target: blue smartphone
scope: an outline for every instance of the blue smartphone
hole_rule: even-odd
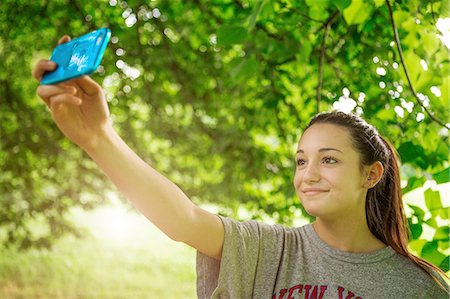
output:
[[[111,31],[107,28],[102,28],[76,38],[66,43],[58,45],[53,51],[50,60],[56,62],[58,66],[54,71],[45,73],[41,81],[41,84],[54,84],[71,79],[84,75],[90,74],[96,70],[101,61],[111,35]]]

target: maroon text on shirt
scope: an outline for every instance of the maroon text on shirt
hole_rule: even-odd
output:
[[[310,299],[322,299],[324,295],[327,291],[332,292],[326,285],[305,285],[299,284],[287,289],[282,289],[278,292],[274,293],[272,299],[295,299],[299,298]],[[336,291],[339,299],[364,299],[360,296],[356,296],[353,292],[346,290],[342,287],[338,287],[335,291]]]

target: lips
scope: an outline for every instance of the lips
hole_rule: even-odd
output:
[[[303,193],[303,194],[311,196],[323,193],[328,192],[328,190],[317,188],[305,188],[300,191]]]

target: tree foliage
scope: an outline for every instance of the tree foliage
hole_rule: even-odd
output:
[[[421,187],[430,179],[440,184],[449,182],[448,142],[449,94],[449,51],[438,38],[437,20],[449,17],[449,9],[444,1],[324,0],[192,1],[88,1],[84,0],[20,1],[3,0],[0,4],[0,136],[0,194],[1,198],[0,225],[4,244],[21,246],[50,246],[52,239],[68,231],[77,231],[64,217],[72,206],[91,208],[104,201],[104,193],[112,187],[86,155],[63,138],[35,93],[37,84],[30,75],[31,69],[39,59],[49,57],[56,42],[64,34],[77,36],[100,27],[109,27],[114,33],[100,68],[93,76],[105,88],[115,126],[121,134],[144,159],[179,185],[193,201],[218,204],[222,214],[238,217],[239,207],[245,207],[256,220],[269,215],[277,223],[291,224],[298,210],[308,217],[300,205],[291,182],[294,170],[294,151],[303,128],[317,111],[346,107],[360,114],[393,142],[401,158],[405,193]],[[444,207],[438,192],[428,189],[424,193],[427,210],[416,205],[410,206],[411,247],[448,272],[448,261],[444,254],[448,249],[448,207]],[[37,235],[29,228],[37,220],[45,220],[49,227]],[[433,241],[423,239],[422,233],[426,226],[435,229]],[[397,47],[393,22],[397,30],[402,52]]]

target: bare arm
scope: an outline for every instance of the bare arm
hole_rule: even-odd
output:
[[[93,146],[86,151],[97,164],[109,177],[117,187],[133,204],[143,214],[173,240],[184,242],[205,254],[215,258],[220,259],[223,240],[223,225],[220,219],[215,215],[201,209],[192,203],[179,187],[147,164],[131,150],[112,128],[109,128],[104,136]]]
[[[48,106],[55,122],[61,131],[71,140],[85,150],[88,154],[106,174],[131,203],[153,223],[172,239],[183,242],[205,254],[220,260],[224,236],[224,229],[221,220],[217,216],[198,207],[191,202],[181,189],[146,163],[133,152],[114,130],[109,118],[109,112],[102,88],[88,76],[84,76],[54,85],[40,85],[37,90],[38,94]],[[39,82],[44,72],[56,68],[48,60],[40,60],[33,71],[33,75]],[[71,38],[64,36],[58,43],[67,42]]]

